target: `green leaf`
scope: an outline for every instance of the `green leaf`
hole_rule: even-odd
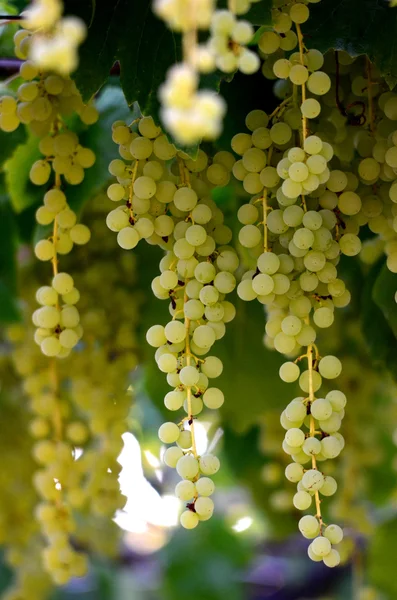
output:
[[[391,42],[397,37],[397,11],[391,8],[387,2],[368,0],[323,0],[317,4],[310,4],[310,18],[303,26],[303,32],[305,36],[305,42],[309,48],[316,48],[323,52],[332,48],[346,51],[352,55],[367,54],[392,88],[397,82],[397,47]]]
[[[43,190],[42,186],[36,186],[30,182],[29,177],[30,168],[35,161],[42,157],[38,148],[39,139],[36,136],[30,135],[25,143],[18,145],[12,155],[5,163],[3,168],[5,173],[7,190],[14,210],[18,213],[22,212],[26,208],[39,203],[43,194]]]
[[[215,517],[205,523],[205,527],[197,527],[193,536],[188,531],[180,529],[176,531],[171,543],[164,548],[160,554],[164,567],[164,582],[162,588],[162,599],[167,600],[185,600],[188,589],[189,600],[222,600],[226,597],[230,600],[241,600],[245,597],[239,577],[239,572],[247,563],[250,557],[250,551],[239,537],[231,532],[229,528]]]
[[[116,60],[120,62],[121,82],[128,104],[138,101],[143,114],[156,114],[158,109],[157,88],[164,79],[167,68],[180,58],[180,44],[162,21],[154,16],[151,9],[152,3],[147,0],[132,3],[128,0],[97,0],[95,14],[86,39],[80,50],[80,65],[74,76],[77,85],[83,96],[87,100],[98,91],[107,79],[111,68]]]
[[[17,279],[16,272],[17,229],[14,215],[7,198],[3,193],[0,196],[0,280],[8,287],[11,292],[15,292]]]
[[[366,278],[362,298],[362,312],[361,316],[362,324],[362,330],[368,346],[374,365],[378,365],[384,367],[389,370],[393,377],[397,380],[397,364],[396,360],[397,350],[397,340],[382,311],[375,302],[373,298],[373,289],[383,264],[383,260],[371,268]]]
[[[236,431],[244,432],[257,423],[266,410],[277,408],[281,409],[295,396],[296,386],[286,384],[280,380],[278,373],[280,366],[286,360],[279,354],[265,348],[262,342],[266,323],[263,307],[257,302],[247,303],[237,299],[236,303],[237,313],[235,320],[227,325],[227,331],[225,337],[215,344],[213,353],[223,361],[224,369],[222,375],[216,380],[216,384],[225,393],[225,402],[221,410],[222,416],[225,422]]]
[[[376,529],[374,534],[369,539],[370,542],[368,550],[367,568],[370,581],[375,585],[390,598],[397,598],[397,579],[395,575],[395,558],[397,554],[397,516],[383,523],[383,524]]]
[[[25,142],[27,137],[26,130],[24,126],[20,126],[11,134],[0,130],[0,164],[3,164],[15,151],[17,147]]]
[[[128,0],[97,0],[95,14],[89,29],[87,38],[81,47],[79,67],[74,75],[75,81],[85,100],[89,100],[104,84],[115,61],[120,62],[120,82],[128,104],[138,103],[142,114],[153,116],[154,120],[159,121],[158,89],[165,79],[165,75],[169,67],[181,60],[181,37],[169,30],[164,23],[153,14],[151,0],[143,0],[134,3]],[[220,80],[223,76],[219,71],[203,78],[203,83],[213,89],[218,90]],[[263,18],[264,10],[258,7],[257,19]],[[268,4],[270,0],[263,0],[264,4]]]
[[[242,16],[243,19],[250,21],[254,25],[272,25],[272,16],[271,12],[272,8],[272,0],[262,0],[252,4],[250,9],[247,13]]]
[[[387,268],[386,264],[384,264],[373,286],[373,300],[382,312],[397,339],[397,305],[395,299],[395,295],[397,291],[397,274],[393,273]]]
[[[20,313],[17,304],[15,296],[11,291],[5,284],[4,282],[0,280],[0,322],[5,323],[11,323],[16,322],[20,320]]]

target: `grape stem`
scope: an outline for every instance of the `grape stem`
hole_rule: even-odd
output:
[[[129,189],[128,208],[130,216],[130,220],[131,224],[135,224],[135,217],[132,206],[133,192],[133,188],[136,178],[138,168],[139,164],[139,160],[136,160],[133,167],[131,175],[131,183]]]
[[[292,100],[292,96],[290,96],[287,98],[282,102],[280,104],[269,116],[269,121],[273,118]]]
[[[305,67],[304,60],[304,47],[303,36],[300,24],[296,23],[296,29],[298,38],[300,61],[301,65]],[[304,142],[308,134],[307,119],[302,112],[302,137]],[[306,86],[304,82],[301,86],[302,104],[306,99]]]
[[[307,354],[309,377],[309,399],[310,405],[315,399],[313,383],[313,354],[314,348],[317,356],[318,352],[316,347],[312,344],[307,347]],[[320,534],[322,531],[322,526],[323,524],[321,512],[321,501],[319,496],[319,492],[320,491],[316,490],[314,496],[315,496],[316,514],[316,518],[318,519],[320,526]],[[310,437],[315,437],[316,431],[314,417],[310,413]],[[314,454],[312,454],[312,469],[317,470],[317,463],[316,458]],[[307,324],[309,324],[309,319],[307,319]]]
[[[197,458],[197,452],[195,436],[194,427],[194,421],[192,413],[192,390],[191,386],[187,386],[187,397],[188,419],[190,424],[190,428],[192,439],[192,451],[195,458]],[[190,319],[186,317],[184,322],[186,334],[185,351],[186,362],[186,366],[191,366],[191,361],[192,355],[190,349]],[[184,299],[185,304],[188,300],[188,296],[185,290]],[[184,286],[188,283],[187,279]]]
[[[372,85],[373,85],[371,73],[371,63],[368,57],[366,57],[366,63],[367,83],[368,99],[369,121],[370,130],[373,137],[375,135],[374,118],[373,100],[372,91]]]
[[[262,201],[263,205],[263,215],[264,237],[264,252],[269,252],[268,241],[267,215],[267,213],[272,207],[268,207],[267,200],[268,190],[265,186],[263,193]],[[270,167],[270,163],[272,154],[272,146],[268,152],[267,162]]]

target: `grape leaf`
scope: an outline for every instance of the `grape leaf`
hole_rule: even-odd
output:
[[[397,551],[397,517],[391,518],[378,527],[369,539],[368,558],[368,573],[370,581],[382,591],[386,593],[388,598],[395,598],[397,595],[397,580],[395,576],[395,558]]]
[[[362,296],[362,311],[361,315],[362,331],[367,343],[374,365],[379,365],[384,367],[389,370],[394,379],[397,379],[397,366],[395,358],[397,354],[397,340],[382,311],[375,302],[373,298],[373,288],[384,262],[383,260],[373,266],[367,275]]]
[[[13,208],[18,214],[28,207],[38,203],[42,197],[43,193],[43,187],[32,184],[29,179],[29,174],[32,164],[42,157],[38,148],[39,139],[36,136],[30,135],[25,143],[18,145],[10,158],[5,163],[3,167],[5,174],[7,188]]]
[[[332,48],[346,51],[352,55],[367,54],[377,67],[391,88],[397,83],[397,48],[393,41],[397,35],[397,10],[390,7],[388,3],[382,0],[323,0],[317,4],[310,4],[310,19],[302,26],[306,45],[311,48],[316,48],[323,52]]]
[[[373,291],[373,299],[377,306],[382,310],[383,314],[392,330],[397,339],[397,307],[395,299],[395,295],[397,291],[397,274],[390,272],[385,263],[384,264],[374,284]]]
[[[151,9],[152,3],[148,0],[133,2],[126,0],[97,0],[95,12],[87,37],[80,50],[80,64],[74,76],[75,81],[85,100],[89,99],[100,89],[107,79],[111,68],[116,60],[120,61],[121,83],[128,104],[138,102],[143,113],[156,116],[158,109],[157,90],[169,66],[180,59],[180,42],[153,13]]]

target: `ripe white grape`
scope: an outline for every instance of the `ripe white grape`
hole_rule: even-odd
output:
[[[175,320],[170,322],[164,327],[164,332],[168,341],[174,344],[181,342],[186,339],[186,329],[184,324],[180,321]]]
[[[340,361],[336,356],[329,355],[322,358],[319,363],[319,371],[322,376],[327,379],[333,379],[339,376],[342,370],[342,365]]]
[[[205,497],[210,496],[214,493],[215,489],[215,485],[211,479],[207,477],[201,477],[195,484],[197,492],[200,496],[204,496]]]
[[[189,387],[197,384],[199,380],[199,372],[195,367],[191,366],[186,366],[181,369],[179,374],[180,380],[182,384]]]
[[[333,568],[339,565],[341,559],[340,556],[339,552],[335,549],[331,549],[331,550],[327,555],[323,556],[323,561],[325,565],[331,568]]]
[[[307,21],[310,13],[308,8],[305,4],[301,3],[296,3],[291,6],[289,13],[291,20],[295,23],[301,24]]]
[[[286,382],[294,382],[299,378],[300,372],[298,365],[292,362],[287,362],[280,366],[279,375],[282,380]]]
[[[285,436],[285,440],[288,445],[294,447],[294,448],[302,446],[303,443],[305,439],[305,435],[303,431],[301,429],[295,428],[291,428],[286,432]]]
[[[224,401],[224,394],[220,389],[216,388],[208,388],[203,395],[203,401],[206,407],[210,409],[219,409],[223,405]]]
[[[331,86],[331,81],[329,76],[325,72],[321,71],[316,71],[309,76],[307,83],[307,87],[309,91],[315,95],[324,95],[330,90]]]
[[[157,364],[159,368],[162,372],[169,373],[175,371],[177,367],[177,361],[176,357],[172,354],[164,354],[159,357]]]
[[[306,515],[301,518],[298,525],[299,529],[304,537],[311,539],[317,536],[320,530],[320,526],[318,520],[314,517],[310,515]]]
[[[185,455],[180,458],[177,463],[176,468],[177,472],[183,479],[187,479],[191,480],[195,478],[199,471],[199,462],[194,456],[190,455]]]
[[[342,528],[335,524],[330,524],[332,525],[327,526],[324,532],[324,537],[326,537],[331,543],[332,544],[338,544],[342,541],[343,537],[343,532]]]
[[[321,451],[323,455],[327,458],[332,459],[337,457],[340,453],[342,449],[339,440],[335,437],[331,435],[325,438],[321,442]]]
[[[175,490],[175,494],[179,499],[183,501],[187,501],[193,498],[196,492],[196,488],[195,484],[191,481],[187,480],[182,480],[176,485]]]
[[[321,472],[316,469],[310,469],[305,472],[302,479],[302,483],[306,490],[311,491],[316,491],[320,489],[324,483],[324,477]]]
[[[131,227],[125,227],[119,231],[117,237],[117,241],[121,248],[126,250],[133,249],[138,243],[140,239],[139,234],[135,228]]]
[[[331,416],[332,412],[332,408],[331,404],[328,400],[323,398],[320,398],[313,401],[310,408],[310,411],[314,418],[319,420],[323,420],[327,419]]]
[[[331,549],[331,544],[329,540],[325,537],[324,536],[320,536],[316,538],[315,538],[311,544],[312,549],[314,553],[318,556],[322,556],[323,557],[330,553]]]
[[[197,514],[196,513],[189,510],[185,510],[181,515],[180,518],[180,522],[182,526],[186,529],[192,529],[196,527],[199,523],[199,518]]]
[[[174,423],[168,422],[160,426],[158,433],[159,439],[164,443],[171,444],[177,441],[180,435],[180,431],[178,426]]]
[[[211,378],[215,378],[221,375],[223,370],[223,366],[222,361],[217,357],[213,356],[209,356],[205,358],[204,363],[201,363],[201,370],[207,377]]]
[[[303,476],[304,472],[303,466],[299,464],[294,462],[295,463],[291,463],[286,467],[285,471],[285,475],[288,480],[294,483],[300,482]]]
[[[295,507],[299,510],[305,510],[309,508],[312,502],[312,498],[310,494],[308,492],[301,490],[303,491],[299,491],[294,495],[293,499],[293,503]]]
[[[326,399],[330,402],[333,409],[333,410],[338,411],[342,410],[346,405],[347,400],[345,395],[343,392],[336,390],[332,390],[334,391],[330,391],[326,396]]]
[[[199,467],[201,472],[205,475],[213,475],[219,470],[220,464],[219,459],[215,456],[211,454],[205,454],[200,457],[199,462]]]

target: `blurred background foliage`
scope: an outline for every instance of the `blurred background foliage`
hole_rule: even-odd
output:
[[[281,382],[277,374],[282,358],[262,345],[266,317],[260,305],[237,302],[237,317],[217,346],[217,354],[225,364],[219,384],[227,399],[217,418],[203,422],[200,440],[202,448],[215,443],[225,466],[217,478],[218,516],[193,532],[183,531],[176,526],[178,508],[171,496],[175,482],[172,475],[161,467],[161,448],[156,433],[165,413],[163,395],[168,390],[143,336],[152,323],[164,322],[169,309],[150,294],[150,282],[156,274],[161,250],[147,246],[136,249],[139,276],[135,285],[142,298],[140,325],[140,364],[130,377],[137,398],[131,409],[123,454],[121,484],[129,500],[116,519],[124,534],[119,554],[113,561],[94,557],[90,574],[54,594],[50,600],[204,600],[281,600],[315,598],[319,600],[392,600],[397,597],[395,558],[397,551],[396,421],[397,323],[394,299],[397,277],[384,268],[382,260],[369,270],[356,259],[346,261],[342,268],[354,301],[338,314],[337,323],[321,338],[321,347],[343,357],[344,371],[340,381],[350,400],[344,430],[346,450],[338,461],[340,488],[337,499],[325,507],[329,514],[344,521],[348,534],[344,549],[344,564],[334,571],[306,559],[306,543],[296,533],[297,512],[291,509],[292,488],[284,480],[285,459],[280,451],[283,434],[278,419],[283,408],[299,391]],[[80,143],[94,150],[98,159],[81,186],[76,186],[68,198],[70,206],[89,219],[85,209],[90,200],[100,197],[109,180],[107,165],[117,152],[111,138],[111,122],[136,114],[138,101],[142,112],[157,115],[156,87],[179,51],[179,44],[156,18],[146,16],[147,0],[114,2],[107,0],[85,3],[74,1],[67,2],[68,11],[81,14],[92,26],[82,52],[76,83],[86,99],[96,92],[100,121],[88,129],[80,125]],[[35,160],[37,143],[20,128],[11,135],[0,132],[0,319],[2,326],[22,320],[21,303],[25,286],[20,274],[20,258],[38,234],[33,216],[41,199],[41,191],[28,181],[29,166]],[[335,3],[325,0],[314,6],[309,43],[324,50],[335,47],[357,53],[367,52],[392,85],[397,79],[397,60],[389,45],[397,32],[396,12],[373,0],[342,0],[331,22],[328,16]],[[231,136],[243,129],[245,113],[254,108],[272,109],[275,103],[270,83],[261,76],[236,75],[230,83],[213,76],[212,86],[223,93],[229,106],[224,131],[216,146],[227,150]],[[225,213],[228,223],[237,231],[235,213],[244,196],[241,187],[230,185],[217,192],[215,200]],[[263,0],[256,5],[251,22],[264,28],[270,21],[270,0]],[[11,57],[14,25],[0,28],[0,56]],[[14,417],[3,384],[0,395],[3,424]],[[17,14],[25,2],[0,2],[1,14]],[[1,562],[0,589],[6,589],[13,573]],[[122,78],[107,76],[115,58],[122,64]],[[106,31],[106,60],[95,61]],[[135,51],[135,32],[144,30],[143,46]]]

